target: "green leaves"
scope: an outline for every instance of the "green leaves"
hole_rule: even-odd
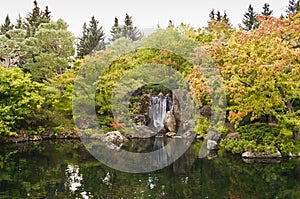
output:
[[[42,88],[41,84],[34,82],[32,82],[29,75],[25,75],[21,70],[17,68],[5,69],[4,67],[0,67],[0,124],[0,136],[6,135],[10,135],[15,134],[16,131],[24,128],[23,124],[25,124],[28,116],[38,109],[39,105],[43,104],[44,98],[40,96],[40,92]]]

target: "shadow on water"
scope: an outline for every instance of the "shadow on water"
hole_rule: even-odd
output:
[[[46,141],[38,143],[26,143],[0,146],[0,198],[173,198],[270,198],[300,198],[300,159],[286,159],[273,163],[260,162],[251,164],[246,163],[239,157],[226,154],[222,154],[212,160],[198,158],[202,142],[195,142],[184,155],[170,166],[154,172],[141,174],[131,174],[114,170],[104,165],[91,156],[79,140],[59,140],[55,141]],[[167,144],[169,140],[142,139],[132,141],[125,149],[134,152],[145,152],[161,148]],[[165,153],[156,160],[163,160]]]

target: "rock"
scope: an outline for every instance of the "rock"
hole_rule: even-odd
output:
[[[41,135],[43,140],[44,139],[51,139],[55,138],[54,130],[51,128],[46,129]]]
[[[272,154],[271,154],[267,152],[263,152],[259,153],[256,155],[254,153],[250,152],[245,152],[242,154],[242,158],[250,158],[248,159],[257,158],[262,158],[266,159],[271,158],[281,158],[282,156],[280,152],[278,151],[276,152]]]
[[[128,132],[128,134],[130,134],[132,138],[149,138],[154,136],[158,133],[149,127],[147,126],[142,126],[140,127],[136,127],[134,131],[135,132]]]
[[[169,111],[166,114],[166,115],[163,122],[164,124],[165,129],[170,132],[175,132],[176,128],[176,120],[174,115]]]
[[[209,130],[205,138],[207,140],[213,140],[217,142],[219,141],[220,137],[220,135],[218,131],[214,130]]]
[[[118,131],[112,131],[114,132],[110,132],[106,133],[103,137],[103,141],[105,142],[109,142],[117,145],[120,145],[128,141],[129,140]]]
[[[29,141],[41,141],[42,140],[42,136],[40,135],[32,135],[30,136],[29,137]]]
[[[164,127],[160,129],[159,128],[158,134],[162,135],[166,133],[167,133],[167,131],[165,127]]]
[[[234,133],[228,133],[225,138],[231,139],[235,139],[239,138],[239,134],[236,132]]]
[[[181,121],[181,113],[180,104],[178,99],[180,92],[176,91],[175,90],[172,94],[173,103],[172,106],[173,104],[172,111],[173,116],[174,114],[176,127],[175,131],[177,131],[179,129]]]
[[[214,150],[218,149],[218,143],[216,141],[212,140],[207,140],[207,149],[210,150]]]
[[[200,114],[205,117],[210,117],[211,115],[211,111],[212,113],[211,108],[211,107],[207,105],[203,106],[200,110]]]
[[[242,158],[243,162],[247,163],[248,164],[258,163],[269,164],[277,164],[281,163],[281,159],[277,159],[276,157],[276,159],[272,158],[272,159],[255,158],[249,159],[251,158]]]
[[[202,140],[204,137],[200,135],[197,135],[196,138],[198,140]]]
[[[167,135],[165,136],[169,137],[176,136],[176,133],[174,132],[169,132],[165,134]]]

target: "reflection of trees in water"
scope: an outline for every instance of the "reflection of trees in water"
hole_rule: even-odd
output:
[[[36,145],[30,144],[11,145],[0,148],[0,159],[1,163],[0,172],[0,196],[8,196],[11,198],[24,198],[28,197],[37,198],[69,198],[84,197],[80,194],[86,191],[86,195],[92,195],[96,198],[141,198],[145,197],[154,198],[228,198],[232,196],[243,198],[300,198],[300,160],[296,159],[290,160],[282,160],[280,164],[271,164],[263,163],[247,164],[242,161],[240,157],[227,155],[211,160],[204,158],[200,160],[197,156],[201,147],[201,143],[197,142],[179,159],[171,166],[155,172],[142,174],[133,174],[116,171],[107,167],[96,160],[90,155],[79,141],[53,142],[55,143],[45,142]],[[77,165],[78,170],[78,174],[82,179],[77,189],[72,192],[65,184],[68,180],[66,173],[69,165]],[[109,172],[109,183],[103,182]],[[23,149],[15,153],[9,154],[19,148]],[[154,144],[154,140],[148,143]]]

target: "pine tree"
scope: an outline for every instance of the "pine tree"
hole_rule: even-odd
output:
[[[286,11],[288,15],[289,14],[294,14],[300,11],[300,0],[290,0],[289,3],[289,4]]]
[[[27,37],[31,37],[34,36],[38,28],[41,23],[49,23],[51,19],[50,13],[51,13],[48,9],[48,8],[46,5],[45,11],[41,11],[40,7],[38,5],[36,0],[34,0],[34,7],[32,11],[33,12],[28,13],[26,17],[25,18],[24,27],[27,33]]]
[[[16,21],[16,23],[15,28],[18,29],[22,29],[23,24],[21,15],[19,13],[18,18]]]
[[[116,16],[114,20],[114,25],[112,27],[110,33],[111,31],[111,38],[109,40],[112,42],[122,37],[122,30],[119,24],[118,19]]]
[[[215,21],[213,20],[220,22],[224,22],[229,23],[229,20],[227,16],[226,12],[225,10],[223,16],[220,11],[215,12],[215,11],[213,8],[209,15],[210,21]]]
[[[265,3],[263,7],[263,10],[261,14],[265,16],[269,16],[272,15],[273,11],[269,9],[271,8],[268,8],[271,6],[267,3]]]
[[[222,20],[222,16],[220,12],[221,11],[217,11],[216,16],[216,21],[220,22]]]
[[[242,22],[244,26],[245,27],[241,27],[245,30],[249,31],[258,27],[258,25],[259,25],[257,20],[256,19],[256,13],[255,13],[253,8],[250,3],[248,10],[244,15],[244,18]]]
[[[229,19],[227,15],[226,11],[224,11],[224,14],[222,18],[222,21],[226,21],[224,22],[229,23]]]
[[[12,25],[10,19],[8,15],[7,15],[5,19],[4,25],[3,23],[1,26],[1,34],[5,35],[7,31],[8,32],[10,30],[12,30],[14,26]]]
[[[104,31],[102,26],[99,27],[99,21],[95,19],[95,18],[93,15],[89,23],[89,26],[87,27],[86,23],[84,23],[83,28],[83,34],[79,41],[78,46],[77,44],[78,57],[82,57],[88,54],[90,54],[91,55],[94,50],[99,50],[104,49],[105,45],[104,44],[104,38],[105,36]]]
[[[122,26],[122,36],[129,39],[133,41],[139,40],[142,36],[141,32],[138,30],[136,26],[133,26],[133,24],[132,17],[127,14],[126,14],[124,22],[125,24],[126,25]]]
[[[209,15],[210,20],[215,20],[215,12],[213,8]]]

